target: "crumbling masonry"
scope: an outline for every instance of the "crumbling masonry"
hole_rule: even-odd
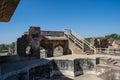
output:
[[[64,32],[62,31],[41,31],[39,27],[33,27],[31,26],[28,32],[23,32],[25,33],[21,36],[23,37],[18,38],[17,43],[17,54],[18,52],[19,56],[24,57],[35,57],[40,58],[40,47],[44,49],[45,51],[45,57],[51,57],[56,56],[65,55],[70,53],[68,47],[68,39],[64,37]]]

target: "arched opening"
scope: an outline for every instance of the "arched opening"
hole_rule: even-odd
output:
[[[40,48],[40,57],[42,58],[46,58],[47,56],[47,50],[45,48],[41,47]]]
[[[62,56],[64,52],[64,50],[62,46],[60,45],[59,45],[55,47],[53,51],[53,56]]]
[[[26,49],[26,55],[30,55],[31,53],[31,46],[27,46]]]

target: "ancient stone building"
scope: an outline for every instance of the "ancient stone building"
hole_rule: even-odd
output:
[[[108,48],[109,44],[109,40],[103,37],[99,37],[101,38],[95,38],[91,39],[91,42],[89,43],[91,43],[97,48]],[[93,40],[93,41],[92,42],[92,40]]]
[[[18,38],[17,43],[17,54],[18,52],[19,56],[24,57],[37,57],[39,58],[41,54],[41,57],[48,57],[59,56],[69,54],[69,50],[68,45],[69,47],[68,43],[68,39],[64,36],[64,31],[43,31],[39,29],[41,28],[37,27],[33,27],[31,26],[28,32],[24,32],[24,33],[21,38]],[[42,52],[43,50],[44,48],[44,52]]]
[[[30,56],[35,57],[39,57],[40,53],[40,39],[39,41],[40,37],[40,28],[38,27],[33,27],[31,26],[28,33],[23,34],[21,38],[18,38],[17,43],[17,53],[22,57]]]
[[[41,43],[41,47],[42,47],[47,51],[45,53],[47,57],[58,56],[60,56],[68,54],[68,40],[66,39],[61,39],[60,41],[60,38],[56,38],[52,39],[48,38],[43,38],[45,39],[42,39]]]

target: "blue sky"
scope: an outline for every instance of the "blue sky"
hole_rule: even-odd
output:
[[[91,37],[91,36],[95,37],[99,36],[103,36],[107,34],[116,33],[120,34],[120,0],[21,0],[15,12],[10,21],[11,22],[4,23],[6,22],[0,22],[0,44],[3,43],[10,43],[14,41],[16,41],[17,38],[21,36],[24,31],[28,31],[29,27],[32,26],[40,26],[42,30],[58,30],[71,29],[78,33],[83,37]]]

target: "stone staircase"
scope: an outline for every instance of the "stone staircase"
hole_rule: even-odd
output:
[[[116,60],[112,58],[101,58],[102,65],[103,64],[109,64],[116,65],[118,63],[117,60]]]
[[[107,61],[112,64],[117,64],[118,63],[115,59],[111,58],[108,58]]]
[[[93,53],[94,50],[95,50],[95,47],[91,45],[91,43],[90,43],[86,40],[78,35],[78,34],[72,31],[67,29],[67,30],[65,30],[65,35],[69,39],[70,46],[69,46],[71,50],[74,52],[80,53],[80,52],[82,53],[85,54],[85,50],[84,49],[85,49],[85,44],[87,47],[89,47],[90,50],[89,52],[86,52],[87,55],[91,54],[91,53]],[[72,46],[73,46],[73,47]],[[72,48],[71,47],[72,47]],[[79,48],[79,49],[78,49]],[[91,52],[92,51],[92,52]]]
[[[105,58],[101,58],[100,64],[99,64],[95,67],[97,67],[97,76],[103,79],[104,80],[120,80],[120,64],[117,60],[117,59],[112,58],[108,57],[110,58],[106,57],[103,57]]]

